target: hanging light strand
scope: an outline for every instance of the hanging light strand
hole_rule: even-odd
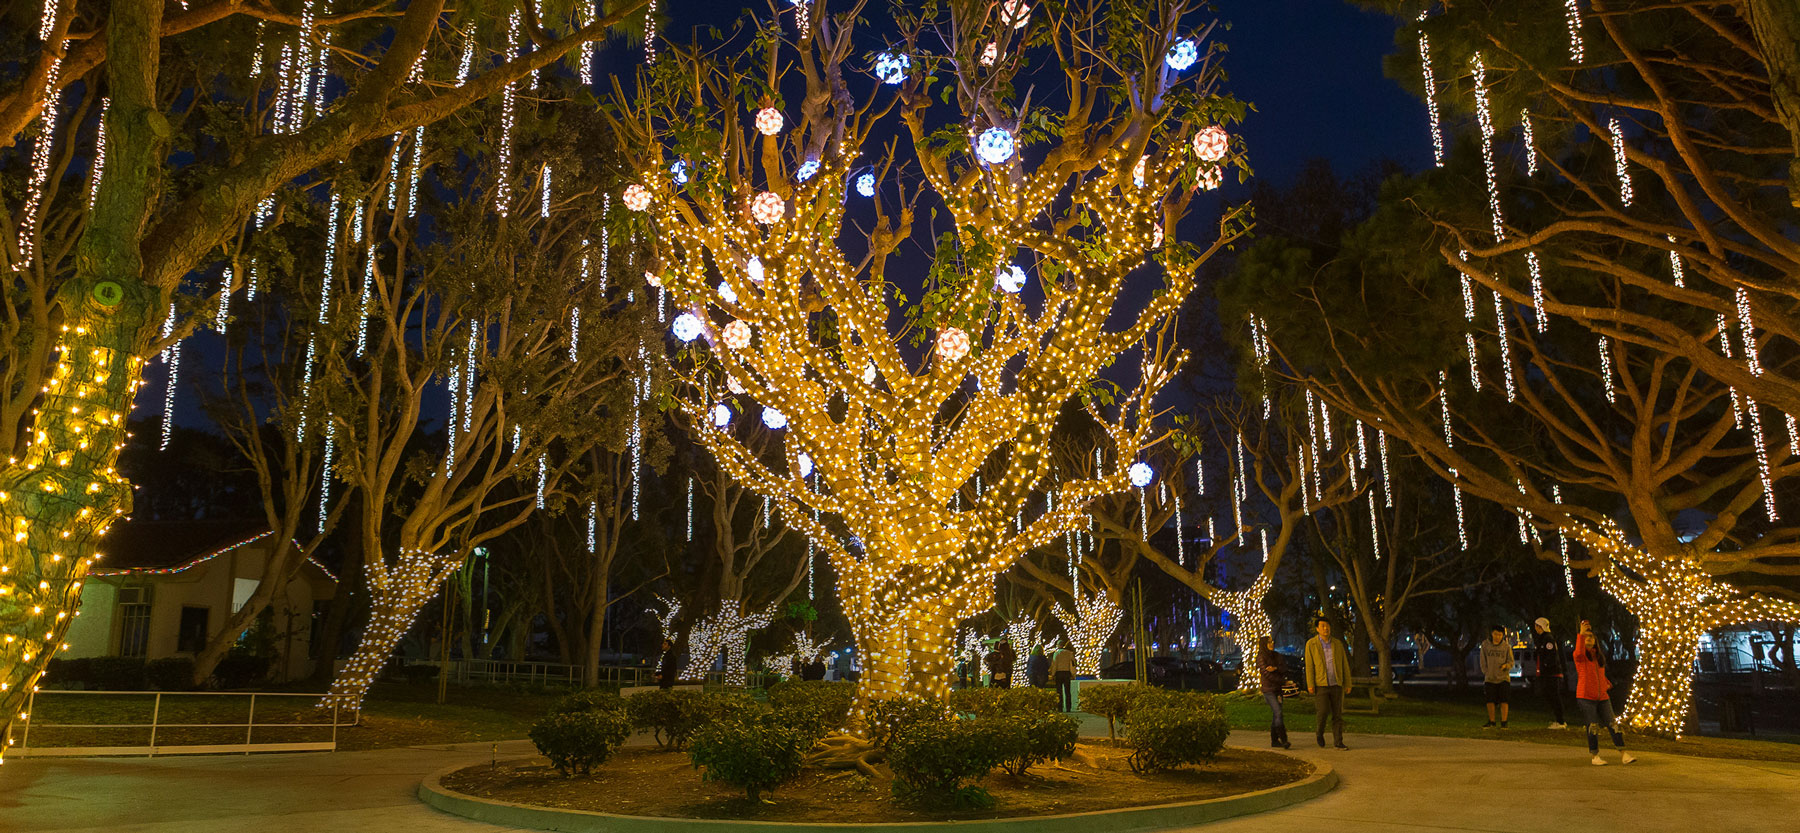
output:
[[[1545,308],[1544,293],[1539,260],[1535,251],[1528,251],[1526,255],[1535,319],[1535,328],[1538,333],[1546,333],[1548,320]]]
[[[1516,398],[1516,390],[1510,350],[1510,341],[1507,334],[1505,306],[1501,297],[1496,291],[1491,293],[1496,319],[1496,330],[1503,370],[1503,378],[1507,402],[1513,402]]]
[[[1476,52],[1471,59],[1477,116],[1482,138],[1483,164],[1494,237],[1497,242],[1506,240],[1493,150],[1494,126],[1485,83],[1485,66],[1480,52]]]
[[[1431,62],[1429,37],[1422,29],[1419,36],[1419,53],[1421,62],[1422,78],[1435,167],[1443,167],[1445,152],[1444,143],[1435,96],[1435,80]],[[1421,22],[1425,16],[1422,12],[1420,18]]]
[[[329,414],[325,417],[325,438],[321,461],[321,476],[317,531],[320,535],[326,532],[329,513],[329,507],[335,451],[335,422]]]
[[[1528,176],[1535,176],[1538,169],[1538,161],[1535,146],[1535,138],[1529,109],[1521,109],[1520,114],[1522,136]]]
[[[90,172],[87,202],[89,208],[92,209],[103,176],[107,147],[107,117],[110,107],[110,97],[105,97],[102,101],[100,116],[98,121],[95,150]]]
[[[1606,398],[1609,403],[1616,403],[1616,392],[1613,382],[1611,347],[1609,338],[1601,334],[1598,338],[1598,347],[1601,383]]]
[[[1557,527],[1558,544],[1566,590],[1569,599],[1574,597],[1572,570],[1569,562],[1567,537],[1562,524],[1558,522]],[[1562,503],[1560,484],[1552,484],[1552,499],[1560,507]]]
[[[1614,153],[1615,169],[1619,182],[1621,204],[1628,208],[1633,202],[1633,189],[1629,170],[1625,141],[1619,119],[1614,117],[1609,120],[1609,135]]]

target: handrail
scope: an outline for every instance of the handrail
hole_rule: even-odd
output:
[[[51,690],[32,692],[28,699],[21,744],[17,752],[21,755],[142,754],[153,757],[159,754],[196,754],[225,752],[288,751],[332,751],[336,749],[338,727],[356,725],[356,718],[345,723],[341,710],[334,704],[330,722],[256,722],[257,698],[295,698],[311,703],[318,699],[317,693],[293,692],[204,692]],[[49,722],[35,717],[38,698],[53,696],[151,697],[150,723],[77,723]],[[162,721],[164,695],[187,698],[222,697],[248,697],[246,720],[200,723],[174,723]],[[31,730],[35,726],[41,729],[65,729],[150,730],[146,746],[99,746],[32,747]],[[158,733],[166,729],[229,729],[244,728],[243,744],[158,745]],[[314,742],[254,742],[256,729],[322,729],[331,728],[331,740]]]

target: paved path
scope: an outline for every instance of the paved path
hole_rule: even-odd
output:
[[[1649,755],[1629,766],[1591,767],[1582,748],[1464,739],[1351,735],[1352,751],[1295,748],[1304,758],[1328,761],[1340,771],[1342,786],[1319,799],[1279,811],[1195,828],[1207,832],[1326,830],[1336,833],[1375,831],[1504,831],[1511,833],[1607,833],[1795,831],[1800,828],[1800,764],[1764,763]],[[79,831],[131,833],[496,833],[503,829],[442,814],[418,804],[413,793],[421,775],[461,762],[475,763],[489,756],[489,743],[342,753],[128,759],[10,759],[0,770],[0,833]],[[502,757],[528,754],[529,744],[519,741],[500,744]],[[1238,732],[1232,743],[1259,746],[1256,734]]]

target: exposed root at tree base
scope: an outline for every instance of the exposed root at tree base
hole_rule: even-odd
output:
[[[874,766],[884,760],[884,752],[866,739],[848,735],[834,735],[821,740],[805,758],[806,765],[827,769],[855,769],[868,778],[878,778],[883,774]]]

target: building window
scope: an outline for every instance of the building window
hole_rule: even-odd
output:
[[[210,611],[209,607],[182,606],[178,634],[177,651],[198,653],[205,648],[209,635],[208,623]]]
[[[121,601],[117,606],[116,611],[119,624],[119,632],[118,655],[125,657],[146,657],[150,627],[151,604],[145,601]],[[121,599],[141,599],[144,595],[139,592],[130,594],[122,593]]]

